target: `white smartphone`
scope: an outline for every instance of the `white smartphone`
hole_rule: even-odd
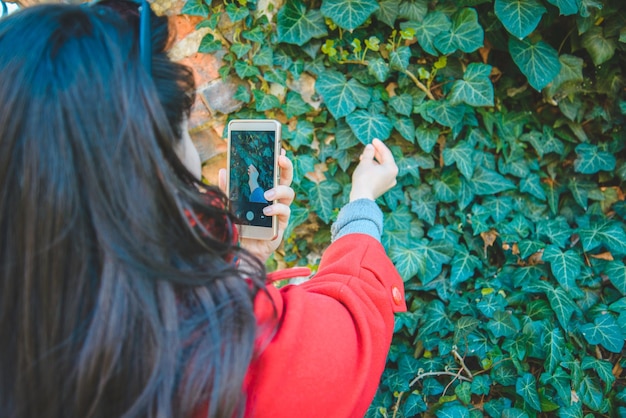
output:
[[[281,140],[281,123],[275,120],[267,119],[257,120],[233,120],[228,123],[227,182],[227,191],[231,207],[238,219],[240,237],[267,240],[276,238],[278,231],[278,222],[276,216],[265,216],[262,209],[274,202],[264,199],[264,192],[278,184],[278,158],[280,154]]]

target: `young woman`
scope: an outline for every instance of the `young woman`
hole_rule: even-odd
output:
[[[171,143],[177,135],[157,89],[158,78],[141,63],[137,30],[111,8],[49,5],[22,10],[0,21],[0,291],[0,417],[157,417],[310,416],[341,417],[362,416],[376,390],[393,332],[393,312],[404,309],[402,283],[379,242],[383,216],[373,200],[394,185],[397,169],[390,152],[379,140],[366,147],[354,176],[350,204],[343,208],[333,228],[334,241],[325,253],[317,275],[307,283],[278,290],[265,284],[264,259],[278,243],[248,243],[248,251],[233,243],[233,216],[225,210],[224,196],[217,188],[207,187],[204,196],[197,192],[195,175],[182,165]],[[283,157],[282,185],[269,193],[284,230],[289,216],[291,165]]]

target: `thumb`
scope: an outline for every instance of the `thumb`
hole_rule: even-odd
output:
[[[360,157],[361,162],[362,161],[371,161],[374,159],[375,153],[375,149],[373,145],[371,144],[367,144]]]
[[[218,185],[221,191],[225,193],[227,192],[226,187],[226,169],[221,169],[219,170],[218,175]]]

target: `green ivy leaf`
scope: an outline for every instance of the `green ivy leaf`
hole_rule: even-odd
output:
[[[577,252],[573,250],[561,251],[557,246],[551,245],[544,250],[542,258],[549,263],[553,274],[561,285],[566,290],[578,289],[576,282],[576,278],[580,275],[583,264],[583,261]]]
[[[296,152],[300,146],[310,146],[313,140],[314,126],[311,122],[304,120],[298,120],[296,127],[292,132],[292,136],[289,143],[294,149]]]
[[[611,314],[605,313],[596,318],[595,319],[593,324],[586,324],[580,327],[580,331],[588,342],[593,345],[599,344],[609,351],[615,353],[620,353],[624,345],[624,336],[619,326]]]
[[[576,149],[577,158],[574,162],[574,167],[575,171],[584,174],[594,174],[600,171],[614,171],[616,164],[616,160],[614,156],[607,152],[599,150],[597,146],[583,143],[578,145]]]
[[[561,64],[558,58],[558,52],[548,44],[542,41],[533,44],[529,41],[525,40],[518,40],[514,38],[509,38],[509,50],[513,60],[527,78],[531,86],[539,92],[550,83],[559,73],[561,68]]]
[[[490,65],[478,63],[470,63],[465,72],[462,80],[457,80],[453,83],[449,98],[451,104],[458,104],[463,102],[473,107],[486,106],[493,106],[494,102],[494,92],[493,85],[489,77],[492,69]]]
[[[303,187],[307,192],[310,207],[313,212],[317,214],[322,221],[327,224],[330,222],[334,209],[333,196],[342,190],[341,184],[331,180],[326,180],[318,183],[308,181],[303,181]]]
[[[374,76],[379,82],[383,82],[387,80],[390,71],[389,66],[385,60],[381,58],[375,58],[368,61],[368,73]]]
[[[210,10],[209,5],[202,0],[187,0],[181,11],[182,14],[197,16],[208,17]]]
[[[544,363],[546,371],[550,374],[554,373],[554,372],[559,365],[563,358],[563,352],[565,345],[565,339],[560,328],[547,329],[541,338],[541,344],[546,354]]]
[[[440,133],[439,129],[433,128],[418,127],[416,130],[416,138],[418,143],[423,151],[427,153],[431,152],[437,142]]]
[[[378,2],[379,8],[375,13],[376,18],[380,21],[384,23],[393,28],[396,20],[398,16],[399,10],[400,0],[383,0]]]
[[[590,223],[586,225],[582,225],[577,230],[582,242],[583,248],[587,253],[603,245],[613,253],[617,255],[626,255],[626,234],[621,224],[617,222],[605,221],[607,222]]]
[[[626,266],[620,261],[612,261],[607,263],[604,272],[608,277],[611,282],[620,293],[624,296],[626,296]]]
[[[435,101],[428,101],[424,106],[427,116],[433,119],[438,123],[444,126],[451,127],[451,128],[462,122],[465,111],[463,106],[456,106],[445,100],[439,100]]]
[[[503,410],[501,415],[500,418],[529,418],[529,414],[524,411],[524,410],[517,408],[508,408]]]
[[[215,38],[212,34],[208,33],[202,39],[198,48],[198,52],[205,53],[209,54],[217,51],[222,49],[222,45],[220,41],[215,39]]]
[[[517,318],[510,313],[505,311],[498,310],[494,312],[493,317],[487,324],[486,327],[496,338],[505,337],[511,337],[515,335],[519,332],[520,328],[519,322]]]
[[[559,8],[560,14],[565,16],[572,15],[578,13],[581,4],[581,0],[546,0],[551,4]]]
[[[452,266],[450,276],[450,282],[451,286],[455,287],[459,284],[465,281],[474,275],[475,269],[480,268],[482,263],[481,263],[479,258],[471,254],[465,250],[461,250],[456,252],[452,262]]]
[[[460,401],[465,404],[469,404],[471,401],[471,384],[468,382],[462,382],[454,390],[455,394]]]
[[[570,320],[573,314],[580,311],[578,307],[569,296],[561,287],[554,289],[547,290],[547,295],[549,303],[556,315],[559,322],[565,331],[569,331],[571,328]]]
[[[537,390],[535,377],[531,373],[526,373],[517,379],[516,386],[516,393],[521,396],[524,401],[530,405],[533,409],[537,411],[541,411],[541,406],[539,396]]]
[[[614,365],[610,361],[603,360],[588,356],[584,356],[581,366],[583,370],[594,370],[600,378],[606,385],[607,389],[612,386],[616,379],[615,375],[613,373],[613,369]]]
[[[289,119],[295,116],[299,116],[305,114],[311,110],[313,110],[311,106],[303,100],[300,94],[294,91],[289,91],[287,94],[285,103],[283,107],[285,114]]]
[[[476,10],[472,8],[463,8],[456,12],[452,19],[452,25],[450,31],[442,32],[435,40],[435,45],[439,51],[447,55],[459,50],[468,53],[474,52],[479,48],[483,46],[484,38],[484,32],[482,27],[478,21],[478,16]]]
[[[534,173],[521,180],[520,185],[520,191],[531,195],[542,201],[546,201],[546,195],[542,185],[540,177]]]
[[[400,133],[403,138],[412,143],[415,141],[415,128],[413,120],[409,118],[400,117],[393,120],[393,127]]]
[[[434,198],[431,188],[427,184],[422,184],[416,189],[410,191],[409,194],[411,201],[411,211],[417,214],[418,218],[427,222],[431,225],[435,225],[437,202]]]
[[[299,0],[291,0],[278,10],[277,17],[277,32],[279,42],[284,42],[301,46],[313,38],[317,38],[328,35],[322,14],[319,10],[313,10],[307,11],[303,3]]]
[[[516,188],[515,184],[500,174],[492,170],[479,167],[476,167],[474,174],[470,182],[474,194],[479,195],[492,195],[504,191]]]
[[[413,108],[413,97],[409,94],[404,93],[404,94],[397,95],[390,98],[389,102],[392,108],[398,113],[405,116],[410,116],[412,112]]]
[[[421,413],[427,411],[428,407],[419,393],[412,392],[407,398],[404,404],[403,409],[405,417],[417,416]]]
[[[474,172],[474,167],[475,167],[473,159],[474,149],[467,141],[461,141],[452,148],[445,148],[442,153],[445,166],[455,163],[459,171],[466,179],[471,180]]]
[[[505,220],[505,219],[513,209],[513,201],[510,197],[505,196],[501,197],[489,197],[485,199],[482,206],[485,208],[495,222],[501,222]]]
[[[250,93],[246,87],[242,85],[239,85],[234,96],[233,95],[234,99],[241,101],[245,103],[249,103],[251,99],[251,97]]]
[[[614,39],[609,39],[605,38],[602,26],[594,26],[582,35],[582,45],[590,55],[595,65],[598,66],[603,64],[614,56],[616,48],[616,43]]]
[[[231,22],[235,23],[248,17],[250,13],[247,7],[237,7],[235,3],[230,3],[226,5],[225,9],[231,21]]]
[[[427,0],[405,0],[400,3],[398,17],[403,19],[417,21],[422,21],[428,10],[428,4]]]
[[[406,46],[401,46],[396,49],[390,52],[389,57],[390,68],[401,71],[406,71],[407,67],[408,67],[411,54],[410,48]]]
[[[330,18],[340,27],[349,31],[352,31],[362,25],[369,17],[369,16],[380,8],[376,0],[322,0],[321,12],[324,16]]]
[[[240,59],[246,55],[251,49],[252,48],[250,44],[236,43],[235,43],[231,45],[230,50],[236,55],[238,59]]]
[[[268,110],[279,108],[281,104],[279,99],[274,95],[263,92],[262,90],[254,89],[252,91],[255,101],[255,108],[258,112],[262,112]]]
[[[285,229],[284,238],[287,239],[292,236],[294,230],[298,226],[302,224],[308,219],[310,211],[307,208],[297,207],[293,205],[289,208],[291,209],[288,227]]]
[[[481,395],[488,395],[490,391],[491,385],[491,378],[487,375],[479,375],[475,376],[471,383],[471,390],[472,394]]]
[[[256,66],[269,66],[273,65],[273,51],[271,47],[265,46],[260,49],[256,52],[252,58],[253,64]]]
[[[378,113],[373,113],[363,110],[358,110],[353,112],[346,117],[346,121],[351,128],[356,137],[364,144],[369,144],[375,137],[383,141],[390,137],[393,126],[391,122],[384,114]]]
[[[243,79],[247,78],[251,78],[260,75],[260,72],[258,68],[252,65],[245,61],[237,60],[234,65],[235,70],[238,76]]]
[[[595,411],[600,411],[604,398],[601,386],[597,380],[587,375],[585,375],[580,384],[580,387],[578,393],[582,402],[590,408]]]
[[[398,272],[405,282],[416,276],[417,274],[425,269],[425,260],[415,249],[411,244],[409,240],[397,246],[392,246],[389,250],[389,255]]]
[[[404,22],[401,26],[404,29],[411,28],[415,30],[416,36],[419,44],[426,53],[435,56],[439,56],[435,46],[435,41],[442,33],[446,33],[450,31],[452,27],[452,23],[445,13],[438,11],[430,11],[421,22],[413,21]]]
[[[495,0],[494,7],[495,14],[509,32],[519,39],[523,39],[535,30],[546,10],[544,6],[536,0]]]
[[[418,275],[422,279],[422,283],[426,284],[435,279],[442,269],[442,265],[449,262],[454,252],[452,245],[444,241],[438,240],[429,241],[425,240],[420,240],[415,243],[414,249],[420,256],[423,260],[424,269],[422,271],[418,271]]]
[[[351,113],[356,109],[357,103],[366,104],[370,97],[368,89],[362,85],[355,79],[347,80],[343,73],[331,70],[323,72],[319,75],[315,85],[316,89],[320,94],[324,100],[329,110],[336,120]],[[389,122],[390,128],[391,131],[391,122]]]
[[[317,161],[314,157],[309,154],[302,154],[298,153],[300,154],[293,155],[289,157],[292,161],[294,168],[294,175],[293,182],[298,185],[300,184],[303,178],[306,174],[315,170],[315,165]],[[305,187],[304,190],[308,190]]]
[[[465,407],[457,404],[450,404],[446,403],[441,409],[437,410],[436,415],[437,418],[470,418],[469,410]]]

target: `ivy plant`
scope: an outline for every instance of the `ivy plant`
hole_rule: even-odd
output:
[[[409,311],[398,315],[388,363],[367,417],[542,417],[626,416],[626,365],[624,342],[626,335],[626,204],[623,197],[626,178],[626,3],[619,0],[288,0],[276,7],[251,1],[188,0],[182,12],[205,17],[198,27],[208,28],[199,52],[224,51],[221,77],[239,82],[235,97],[242,106],[226,118],[275,118],[283,122],[284,145],[295,166],[294,188],[297,194],[283,251],[275,263],[313,266],[329,240],[329,225],[347,199],[351,174],[363,145],[378,137],[391,147],[399,165],[398,185],[378,200],[385,214],[383,243],[405,282]]]

